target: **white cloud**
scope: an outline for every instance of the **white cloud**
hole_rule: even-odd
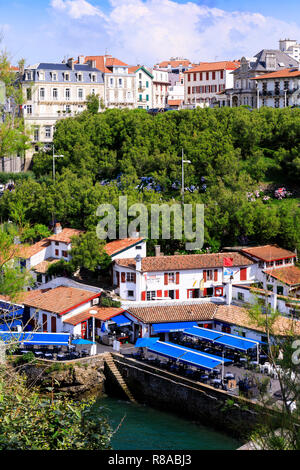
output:
[[[82,53],[103,53],[103,49],[108,48],[109,52],[130,63],[134,63],[138,60],[149,65],[172,56],[184,56],[195,62],[210,60],[222,60],[239,58],[243,55],[252,56],[264,48],[278,49],[278,40],[286,36],[300,39],[300,28],[294,23],[288,23],[272,17],[266,17],[260,14],[239,11],[231,12],[206,6],[190,1],[186,3],[178,3],[174,0],[110,0],[110,10],[106,15],[96,6],[85,0],[51,0],[51,5],[54,10],[63,14],[65,19],[69,16],[68,33],[75,27],[76,31],[76,39],[73,32],[73,47],[77,47]],[[82,24],[77,21],[85,18],[89,21]],[[88,30],[89,36],[85,37]],[[100,49],[95,51],[95,46]]]
[[[79,19],[85,16],[98,16],[103,18],[105,17],[99,8],[95,7],[90,3],[85,0],[51,0],[51,6],[56,10],[63,12],[63,11],[73,19]]]

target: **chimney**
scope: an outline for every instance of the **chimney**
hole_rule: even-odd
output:
[[[69,58],[67,62],[68,66],[73,70],[74,70],[74,58]]]
[[[58,234],[62,232],[62,227],[60,223],[56,223],[54,229],[54,234]]]
[[[84,55],[80,55],[79,57],[78,55],[78,63],[79,65],[83,65],[84,63],[84,59],[85,59]]]
[[[141,255],[138,254],[135,259],[136,263],[136,271],[141,271],[142,265],[142,260]]]
[[[157,257],[161,256],[160,247],[159,245],[155,245],[155,257]]]

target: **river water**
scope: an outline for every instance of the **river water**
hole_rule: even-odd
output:
[[[200,425],[167,412],[157,410],[145,405],[136,404],[109,397],[105,397],[97,400],[97,409],[106,416],[113,430],[121,423],[120,427],[113,437],[111,443],[114,450],[223,450],[232,450],[238,448],[243,443],[227,435],[214,430],[205,426]]]

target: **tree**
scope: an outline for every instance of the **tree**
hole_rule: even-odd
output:
[[[93,114],[97,114],[99,111],[99,95],[91,94],[89,95],[88,95],[86,99],[87,105],[87,109],[89,113]]]
[[[111,264],[111,259],[104,250],[104,241],[98,239],[95,232],[88,231],[84,234],[77,236],[72,237],[72,248],[70,253],[71,257],[70,263],[74,270],[75,271],[80,268],[85,268],[91,271],[95,271],[99,266],[101,269],[105,269]]]
[[[268,344],[268,361],[277,373],[278,377],[280,392],[279,396],[280,400],[274,403],[274,397],[269,395],[269,379],[257,383],[261,394],[260,398],[264,411],[264,420],[251,435],[251,440],[257,448],[268,450],[300,450],[300,430],[299,426],[300,412],[300,369],[299,365],[300,361],[300,331],[295,320],[286,318],[283,320],[279,313],[268,308],[266,313],[263,313],[261,307],[258,303],[249,309],[249,318],[251,323],[266,333]],[[270,406],[276,410],[276,414],[275,418],[270,412]],[[265,418],[269,415],[269,419]]]

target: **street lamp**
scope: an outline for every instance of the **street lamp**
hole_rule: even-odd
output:
[[[183,159],[184,153],[183,147],[182,149],[182,183],[181,188],[182,200],[182,204],[184,204],[184,163],[189,163],[190,165],[191,161],[189,160],[185,160]]]
[[[55,158],[61,158],[65,156],[63,155],[55,155],[54,152],[54,144],[53,146],[53,180],[55,183]]]

